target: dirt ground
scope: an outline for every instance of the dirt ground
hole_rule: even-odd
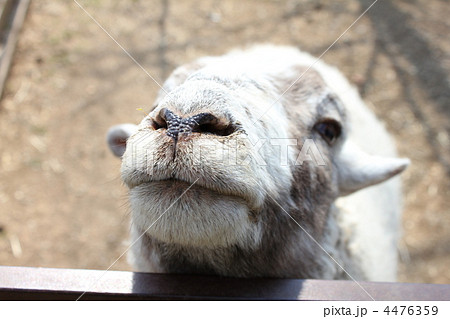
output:
[[[204,55],[221,54],[232,48],[258,42],[295,45],[319,57],[370,5],[372,1],[301,1],[263,0],[147,1],[79,0],[80,4],[142,65],[141,69],[75,2],[63,0],[33,1],[21,34],[0,110],[0,265],[106,269],[126,250],[129,216],[125,190],[119,177],[120,162],[110,154],[105,143],[106,130],[112,125],[124,122],[138,123],[144,114],[137,108],[149,109],[159,88],[146,72],[160,82],[178,65]],[[359,89],[367,103],[385,123],[396,139],[400,155],[411,158],[412,166],[403,174],[405,203],[399,280],[407,282],[450,283],[450,211],[449,207],[450,147],[450,95],[449,79],[450,61],[449,22],[450,6],[443,0],[385,1],[377,3],[341,37],[322,58],[330,64],[338,66]],[[131,270],[123,256],[111,269]]]

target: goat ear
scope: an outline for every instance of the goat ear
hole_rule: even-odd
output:
[[[115,156],[120,157],[124,154],[126,147],[126,142],[129,137],[137,131],[137,125],[131,124],[122,124],[111,127],[108,131],[107,134],[107,142],[110,149]]]
[[[371,155],[364,152],[352,143],[347,141],[343,146],[336,162],[338,169],[338,179],[340,195],[344,196],[366,187],[380,183],[400,173],[407,168],[410,163],[410,160],[406,158],[389,158]]]

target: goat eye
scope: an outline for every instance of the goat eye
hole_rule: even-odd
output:
[[[341,134],[341,127],[339,123],[337,121],[333,120],[327,120],[320,122],[315,125],[314,128],[329,145],[332,145],[337,139]]]

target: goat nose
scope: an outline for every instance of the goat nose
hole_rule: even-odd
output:
[[[176,140],[178,139],[178,134],[187,135],[193,132],[195,132],[225,136],[229,135],[236,131],[236,127],[229,122],[228,120],[219,118],[210,113],[200,113],[187,118],[182,118],[166,108],[162,108],[153,123],[153,127],[156,129],[167,129],[166,134]]]

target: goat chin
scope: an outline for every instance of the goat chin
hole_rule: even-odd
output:
[[[202,248],[213,248],[228,247],[235,245],[248,248],[256,246],[259,242],[261,235],[261,225],[256,220],[252,220],[250,211],[244,199],[235,196],[223,195],[217,192],[198,186],[179,181],[162,181],[141,184],[130,191],[130,203],[133,214],[133,224],[138,225],[141,231],[163,242]]]

